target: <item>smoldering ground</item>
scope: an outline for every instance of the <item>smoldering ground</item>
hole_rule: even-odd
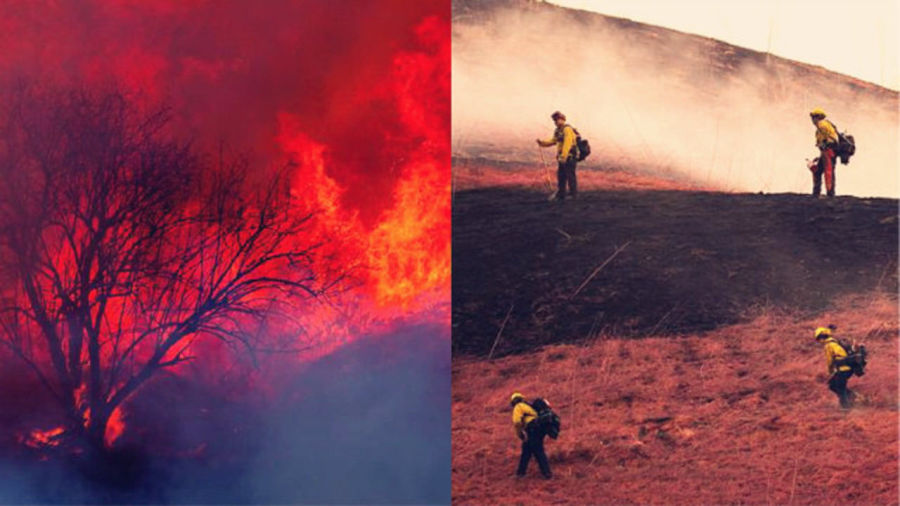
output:
[[[748,50],[698,36],[525,0],[492,4],[463,0],[454,3],[452,109],[454,156],[541,163],[533,138],[547,138],[553,128],[548,115],[557,109],[567,113],[569,122],[592,142],[593,153],[584,167],[614,168],[633,167],[678,174],[691,181],[732,191],[808,192],[811,178],[803,160],[817,156],[808,111],[822,106],[839,128],[855,135],[858,151],[848,166],[839,165],[837,179],[838,194],[897,197],[898,193],[898,93],[819,68]],[[828,34],[837,41],[841,34]]]
[[[0,503],[368,503],[449,503],[450,442],[449,435],[450,364],[449,341],[444,325],[411,325],[387,334],[363,338],[298,371],[296,365],[269,365],[266,382],[271,387],[263,399],[246,376],[225,370],[212,383],[179,376],[160,377],[129,405],[129,416],[143,417],[142,429],[127,432],[117,444],[111,469],[83,468],[78,458],[44,460],[6,445],[0,463]]]

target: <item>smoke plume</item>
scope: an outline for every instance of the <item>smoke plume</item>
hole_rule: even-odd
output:
[[[821,106],[838,127],[855,135],[858,150],[848,166],[837,167],[838,194],[898,197],[898,93],[819,68],[736,47],[710,39],[623,20],[531,2],[510,2],[492,10],[472,1],[455,4],[453,31],[453,156],[540,163],[534,138],[548,138],[553,129],[549,113],[561,109],[594,149],[586,167],[629,168],[682,176],[689,181],[733,191],[808,192],[812,183],[804,160],[818,156],[808,111]]]

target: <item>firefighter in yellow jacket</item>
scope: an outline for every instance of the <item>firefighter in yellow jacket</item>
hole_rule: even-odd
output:
[[[838,134],[833,124],[826,119],[825,111],[820,108],[815,108],[810,113],[811,122],[816,126],[815,139],[816,145],[820,151],[817,164],[812,168],[813,174],[813,196],[818,197],[821,192],[822,179],[824,174],[827,195],[832,198],[835,194],[835,165],[837,156],[836,152],[839,141]]]
[[[556,195],[556,200],[561,201],[565,198],[567,185],[569,195],[574,199],[577,194],[576,166],[578,158],[578,146],[576,141],[577,135],[573,127],[566,123],[566,116],[562,113],[557,111],[550,115],[556,126],[553,137],[545,140],[537,139],[537,144],[542,147],[550,147],[555,145],[557,147],[558,177],[558,187]]]
[[[852,374],[852,368],[848,365],[844,364],[843,360],[847,358],[848,352],[837,341],[832,334],[833,327],[820,327],[816,329],[814,334],[816,341],[824,345],[824,350],[826,358],[826,364],[829,377],[828,383],[829,389],[835,393],[838,397],[841,408],[848,409],[852,406],[852,402],[853,392],[847,388],[847,383]]]
[[[528,464],[532,455],[536,458],[542,474],[547,479],[552,477],[547,457],[544,450],[543,440],[546,435],[537,423],[533,423],[538,417],[537,412],[525,400],[521,393],[516,392],[511,395],[510,402],[512,409],[512,420],[516,434],[522,442],[521,453],[516,474],[521,477],[526,474]]]

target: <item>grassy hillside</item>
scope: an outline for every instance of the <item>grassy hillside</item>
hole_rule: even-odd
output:
[[[513,355],[493,360],[456,358],[453,367],[453,504],[763,504],[897,504],[897,360],[897,300],[894,294],[876,293],[841,299],[827,309],[810,317],[768,310],[746,324],[721,328],[704,336],[691,335],[679,338],[618,339],[603,333],[579,345],[553,345],[531,354]],[[513,477],[519,448],[510,425],[508,395],[515,390],[549,399],[563,419],[560,439],[546,444],[555,479],[543,481],[533,464],[524,481]],[[864,338],[871,353],[867,375],[849,381],[861,400],[848,414],[838,410],[836,398],[827,388],[821,347],[812,340],[812,328],[825,322],[835,322],[842,336]]]

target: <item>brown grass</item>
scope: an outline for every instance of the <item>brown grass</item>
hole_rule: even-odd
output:
[[[556,190],[556,164],[546,168],[538,164],[529,165],[519,164],[503,167],[485,161],[455,160],[453,167],[454,190],[461,190],[490,187],[521,187],[538,190],[550,194]],[[594,190],[598,189],[615,190],[712,190],[715,188],[701,186],[672,177],[648,174],[637,174],[632,171],[610,169],[601,171],[580,166],[577,173],[579,190]]]
[[[453,364],[452,434],[453,438],[452,492],[454,504],[530,503],[658,503],[897,504],[898,314],[895,294],[875,293],[841,299],[824,313],[807,318],[758,307],[750,323],[723,328],[704,335],[623,340],[598,334],[581,345],[554,345],[527,355],[511,356],[492,361],[461,358]],[[547,450],[557,478],[544,482],[533,467],[527,479],[518,482],[513,475],[518,452],[506,400],[513,390],[550,399],[564,422],[560,440],[548,440]],[[871,360],[865,377],[852,379],[850,385],[863,397],[849,414],[838,410],[835,396],[827,389],[823,353],[811,337],[813,327],[834,322],[842,337],[865,337]]]

